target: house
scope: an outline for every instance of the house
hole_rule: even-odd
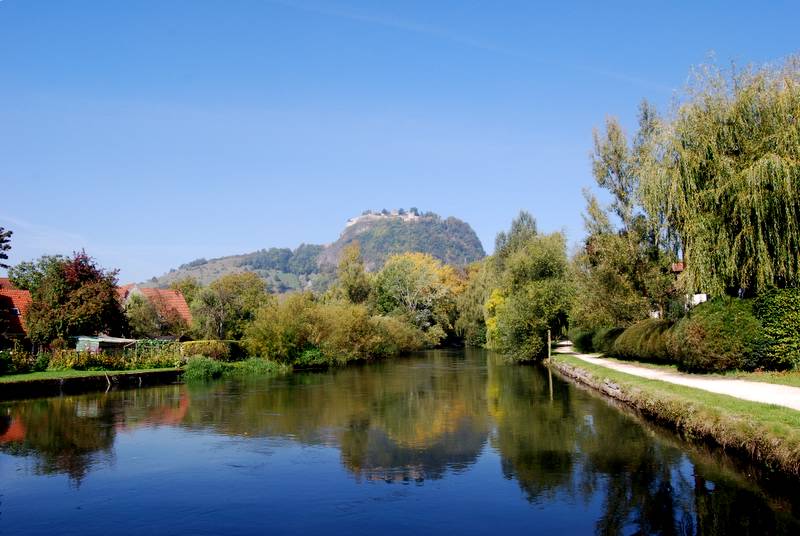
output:
[[[0,335],[4,335],[8,338],[24,338],[26,334],[25,317],[31,303],[31,296],[29,291],[25,290],[19,290],[13,287],[7,278],[0,278]]]
[[[161,314],[167,316],[175,315],[191,326],[192,322],[192,316],[188,305],[182,293],[178,290],[141,287],[135,284],[129,284],[117,288],[118,295],[122,304],[125,305],[133,296],[138,295],[144,298],[154,305],[157,311]]]

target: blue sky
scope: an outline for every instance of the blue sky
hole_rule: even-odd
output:
[[[592,130],[613,114],[632,130],[638,101],[646,97],[665,111],[693,66],[707,62],[712,52],[719,64],[775,61],[798,51],[799,3],[676,2],[544,3],[525,1],[411,1],[383,2],[290,0],[84,1],[0,0],[0,182],[3,202],[0,225],[14,230],[10,262],[84,248],[105,266],[120,268],[122,282],[143,280],[186,261],[271,247],[335,241],[346,219],[368,208],[418,207],[469,221],[489,251],[495,236],[521,208],[533,212],[543,230],[564,230],[574,244],[582,236],[582,187],[593,185],[589,160]]]

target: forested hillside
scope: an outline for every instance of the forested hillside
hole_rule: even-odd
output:
[[[330,284],[343,248],[354,242],[359,242],[366,269],[373,271],[381,268],[389,254],[417,251],[429,254],[448,265],[464,266],[486,256],[481,243],[470,224],[453,217],[443,218],[431,212],[421,214],[415,209],[401,211],[364,212],[361,216],[351,219],[336,241],[327,245],[302,244],[293,250],[289,248],[270,248],[244,254],[210,259],[200,258],[184,264],[159,277],[155,277],[144,284],[165,287],[186,277],[193,277],[204,286],[224,275],[241,272],[255,272],[267,282],[272,293],[306,289],[322,290]]]

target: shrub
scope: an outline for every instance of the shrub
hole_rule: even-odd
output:
[[[13,365],[10,350],[0,350],[0,375],[8,374],[13,372]]]
[[[625,329],[614,341],[611,352],[614,356],[624,359],[658,362],[673,362],[668,347],[668,331],[673,324],[668,321],[650,318],[639,322]]]
[[[177,367],[185,363],[185,359],[182,354],[182,348],[181,343],[173,341],[150,340],[146,339],[138,341],[134,347],[126,349],[123,353],[123,361],[120,365],[127,369],[154,368],[160,368]]]
[[[754,305],[754,312],[757,318],[761,321],[768,344],[765,349],[764,364],[773,368],[800,368],[800,289],[773,289],[759,295],[756,299]]]
[[[47,370],[49,366],[50,362],[50,354],[45,352],[39,352],[36,356],[32,369],[35,372],[41,372]]]
[[[379,341],[377,331],[371,321],[369,311],[365,305],[341,302],[328,304],[318,307],[316,311],[316,317],[313,328],[313,337],[314,345],[319,348],[324,356],[328,359],[335,362],[344,363],[350,360],[364,360],[375,357],[376,351]]]
[[[674,355],[682,370],[702,372],[714,372],[738,369],[751,370],[763,365],[763,356],[767,341],[761,323],[754,315],[752,300],[720,298],[699,305],[676,324],[668,341],[670,353]]]
[[[288,296],[281,302],[261,307],[256,313],[255,318],[245,330],[245,344],[251,355],[259,356],[285,363],[291,363],[295,360],[308,348],[314,346],[312,329],[315,322],[317,304],[311,295],[306,293],[296,293]]]
[[[96,353],[87,351],[65,350],[56,350],[51,353],[49,361],[49,368],[53,370],[62,370],[66,369],[81,370],[90,370],[94,369],[109,370],[122,370],[126,368],[125,361],[122,354],[112,354],[101,352]]]
[[[182,343],[182,353],[186,359],[193,356],[203,356],[222,361],[232,361],[241,359],[244,353],[240,344],[236,341],[212,340],[200,340],[196,341],[189,341]]]
[[[578,328],[574,328],[569,331],[568,336],[574,347],[578,351],[587,353],[594,351],[593,342],[595,331]]]
[[[378,338],[374,348],[375,356],[380,357],[394,356],[401,353],[420,350],[430,341],[422,331],[403,319],[391,316],[373,316],[371,321]]]
[[[99,369],[112,370],[120,370],[125,368],[122,354],[109,354],[101,352],[96,353],[92,352],[79,352],[75,350],[55,350],[50,356],[50,368],[53,370],[62,370],[66,369],[81,370]]]
[[[222,377],[227,368],[225,364],[217,360],[208,357],[198,356],[189,358],[183,376],[186,381],[208,380]]]
[[[78,370],[124,370],[154,368],[171,368],[180,366],[183,362],[180,343],[168,341],[154,341],[144,340],[138,342],[134,347],[125,349],[120,352],[97,352],[79,351],[68,349],[55,350],[48,354],[37,357],[37,367],[47,359],[47,368],[53,370],[73,369]]]
[[[591,346],[594,352],[609,353],[613,351],[614,344],[617,339],[625,330],[625,328],[617,327],[612,327],[610,328],[600,328],[593,333],[591,341]]]
[[[326,367],[331,364],[331,360],[328,359],[319,348],[312,347],[305,350],[294,360],[294,366],[300,368],[305,368]]]
[[[251,358],[235,363],[229,366],[229,373],[234,376],[245,377],[252,377],[278,374],[290,370],[290,367],[271,361],[261,358]]]

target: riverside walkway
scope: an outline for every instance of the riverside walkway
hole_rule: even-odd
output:
[[[560,343],[553,354],[568,354],[591,364],[615,370],[624,373],[648,379],[657,380],[730,396],[744,400],[786,407],[800,411],[800,388],[778,384],[700,375],[669,371],[614,361],[600,357],[601,354],[583,354],[573,351],[571,343]]]

